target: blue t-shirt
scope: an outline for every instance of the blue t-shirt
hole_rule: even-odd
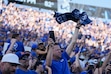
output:
[[[37,74],[35,71],[31,70],[24,71],[20,69],[16,69],[15,74]]]
[[[17,40],[14,46],[14,48],[16,51],[20,51],[24,52],[24,46],[22,42],[18,41]]]
[[[59,61],[53,60],[52,61],[52,65],[51,66],[52,70],[52,74],[70,74],[69,66],[68,65],[68,61],[70,58],[66,52],[63,52],[62,55],[61,59]]]
[[[17,41],[16,40],[16,44],[15,42],[13,49],[14,48],[16,52],[20,51],[24,52],[25,51],[24,48],[23,42]],[[8,49],[10,46],[10,44],[7,49],[8,51]],[[8,42],[11,44],[9,40]]]
[[[0,73],[1,74],[2,74],[1,70]]]

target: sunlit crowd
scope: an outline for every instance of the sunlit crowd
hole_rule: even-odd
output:
[[[13,70],[10,74],[13,72],[16,74],[106,74],[110,74],[111,72],[111,59],[110,61],[111,53],[111,26],[111,22],[106,22],[97,19],[91,18],[92,22],[89,24],[84,25],[86,26],[80,26],[80,28],[78,32],[76,30],[78,26],[77,27],[78,22],[68,21],[61,24],[58,24],[53,16],[54,14],[46,12],[44,12],[30,8],[25,8],[22,6],[15,6],[15,3],[11,3],[7,5],[3,4],[2,12],[0,15],[0,52],[1,64],[5,62],[8,62],[12,64],[11,69],[12,65],[17,66],[15,73]],[[67,59],[68,67],[69,71],[70,69],[70,73],[67,72],[65,73],[67,68],[61,68],[65,66],[66,62],[64,63],[62,59],[63,63],[64,64],[58,64],[56,61],[58,60],[52,60],[53,67],[50,64],[49,54],[51,57],[51,50],[49,49],[55,49],[56,48],[52,48],[57,43],[60,47],[61,51],[61,55],[63,53],[65,57],[67,56],[68,57],[63,59]],[[19,64],[18,65],[17,60],[14,60],[17,62],[12,62],[8,61],[4,61],[5,55],[8,55],[8,53],[10,58],[11,55],[16,57],[20,60],[18,60]],[[54,31],[55,37],[55,44],[54,44],[53,40],[49,38],[49,31]],[[70,55],[68,53],[69,47],[71,43],[74,43],[73,48]],[[5,64],[4,66],[0,65],[0,74],[9,74],[6,71],[3,73],[1,68],[4,67],[5,70]],[[6,43],[9,43],[9,45],[4,53],[3,53],[5,46]],[[30,47],[31,49],[30,51],[26,51],[26,47]],[[14,39],[13,36],[14,34],[18,34],[17,35]],[[78,38],[76,39],[76,33],[78,33]],[[77,40],[75,42],[77,43],[72,42],[75,41],[72,39]],[[57,64],[57,68],[54,65],[54,64]],[[11,59],[13,58],[9,59],[12,60],[15,58]],[[58,66],[58,69],[59,70],[55,70],[57,69]],[[11,54],[10,55],[9,53],[13,53]],[[56,47],[57,48],[59,49],[60,48]],[[55,53],[57,53],[55,50]],[[60,72],[63,71],[65,72]],[[59,69],[60,68],[61,71]]]

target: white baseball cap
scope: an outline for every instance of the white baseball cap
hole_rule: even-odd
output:
[[[81,55],[80,56],[81,59],[85,59],[86,58],[83,54]]]
[[[5,54],[2,58],[1,62],[7,62],[11,63],[20,64],[19,61],[19,57],[15,54],[11,53],[7,53],[9,54]]]

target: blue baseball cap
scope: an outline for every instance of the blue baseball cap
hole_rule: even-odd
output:
[[[20,58],[21,57],[22,57],[21,51],[17,52],[14,53]]]
[[[27,52],[22,52],[20,51],[15,53],[19,58],[20,59],[25,56],[29,56],[30,54],[30,53],[26,51]]]
[[[38,47],[37,44],[33,44],[32,47],[32,49],[36,49]]]

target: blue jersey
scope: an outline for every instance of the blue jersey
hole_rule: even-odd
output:
[[[18,41],[16,41],[15,45],[14,43],[14,48],[16,51],[20,51],[24,52],[24,46],[22,42]]]
[[[52,70],[52,74],[70,74],[70,70],[68,65],[68,61],[70,57],[68,56],[66,52],[64,52],[62,53],[62,57],[59,61],[53,60],[52,61],[52,65],[51,66]]]
[[[24,52],[25,51],[24,48],[23,42],[17,41],[16,42],[13,47],[13,48],[17,53],[19,51]],[[7,49],[11,46],[9,45]],[[11,42],[9,41],[8,41],[9,43]]]
[[[24,71],[20,69],[17,69],[15,72],[15,74],[37,74],[35,71],[31,70]]]

